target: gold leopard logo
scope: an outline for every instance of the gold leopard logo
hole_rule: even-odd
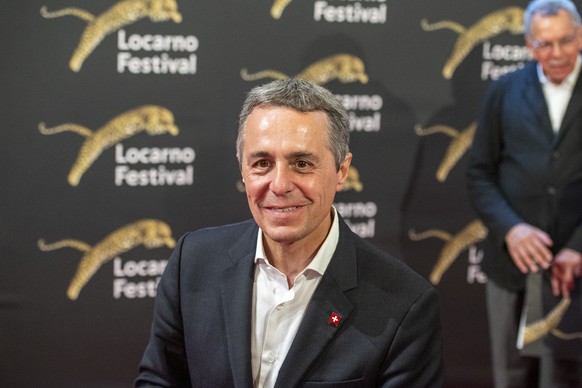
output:
[[[431,283],[437,285],[446,271],[453,263],[457,259],[461,252],[465,251],[469,247],[485,239],[488,233],[488,231],[481,221],[475,220],[470,223],[455,235],[443,230],[437,229],[430,229],[426,231],[418,233],[411,229],[408,234],[410,239],[414,241],[418,241],[433,237],[438,238],[446,242],[444,246],[440,252],[439,257],[429,277]]]
[[[467,28],[454,21],[446,20],[430,24],[425,18],[421,22],[421,26],[424,31],[433,31],[443,29],[448,29],[460,34],[455,43],[453,50],[446,63],[442,71],[443,76],[447,79],[451,78],[457,68],[475,46],[506,31],[515,34],[523,33],[523,18],[524,10],[519,7],[508,7],[488,14],[471,27]]]
[[[170,227],[162,221],[150,219],[143,219],[127,225],[115,231],[93,246],[79,240],[67,239],[48,244],[42,239],[37,240],[39,249],[46,252],[64,248],[71,248],[84,252],[75,274],[68,287],[67,294],[69,299],[76,300],[82,289],[103,264],[140,245],[150,249],[161,247],[174,248],[175,242]]]
[[[271,14],[272,18],[276,19],[280,19],[282,14],[284,10],[289,4],[292,0],[274,0],[274,1],[271,8]]]
[[[100,15],[96,16],[82,9],[72,7],[54,11],[48,11],[47,7],[43,6],[40,11],[43,18],[56,18],[64,16],[74,16],[83,20],[88,23],[74,52],[69,63],[71,70],[78,72],[86,59],[101,42],[106,36],[118,30],[123,27],[136,22],[147,17],[153,22],[162,22],[171,20],[179,24],[182,20],[182,16],[178,11],[176,0],[122,0],[111,7]]]
[[[363,189],[363,185],[360,179],[359,172],[354,166],[350,166],[346,180],[342,188],[342,191],[348,191],[353,190],[360,193]]]
[[[442,133],[452,138],[452,139],[438,168],[436,174],[436,179],[440,182],[444,182],[447,178],[450,172],[461,158],[471,146],[477,129],[477,123],[474,122],[462,131],[460,131],[445,125],[437,125],[426,128],[419,126],[415,126],[415,133],[419,136],[431,135],[437,133]]]
[[[336,79],[343,83],[349,83],[358,81],[363,84],[367,83],[369,78],[365,71],[365,66],[363,61],[356,56],[348,54],[336,54],[322,59],[310,65],[294,77],[302,79],[321,85]],[[266,78],[279,79],[287,79],[291,77],[279,71],[269,69],[250,74],[246,68],[241,69],[241,76],[243,80],[252,81]]]
[[[151,105],[145,105],[119,115],[94,132],[83,126],[73,123],[66,123],[48,129],[43,122],[39,123],[39,131],[46,136],[64,132],[74,132],[86,138],[68,175],[68,181],[70,185],[77,186],[83,175],[104,150],[136,134],[144,131],[150,135],[158,135],[168,133],[175,137],[180,131],[174,123],[174,117],[171,111],[163,107]]]
[[[518,348],[522,348],[522,345],[527,345],[538,340],[546,335],[551,334],[558,338],[566,341],[571,340],[582,339],[582,332],[572,333],[566,333],[558,329],[557,328],[571,303],[570,298],[563,298],[561,302],[549,312],[547,316],[539,320],[526,325],[523,332],[523,344],[518,344]]]

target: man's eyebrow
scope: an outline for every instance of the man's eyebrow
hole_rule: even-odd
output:
[[[248,157],[252,159],[259,158],[269,157],[270,155],[271,154],[265,151],[256,151],[249,154]]]
[[[290,160],[306,159],[312,162],[316,163],[320,163],[322,159],[320,155],[316,153],[308,151],[298,151],[287,154],[286,157],[289,161]]]
[[[315,153],[308,151],[296,151],[285,155],[286,158],[289,159],[306,158],[319,160],[319,157]],[[253,159],[258,158],[272,157],[272,154],[266,151],[254,151],[249,154],[248,157]]]
[[[301,158],[307,158],[318,159],[318,156],[311,152],[307,151],[297,151],[288,155],[288,158],[294,158],[292,159]]]

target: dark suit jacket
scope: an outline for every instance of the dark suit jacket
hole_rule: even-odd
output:
[[[340,217],[340,237],[335,253],[309,305],[297,334],[279,373],[276,387],[316,386],[337,387],[425,387],[442,386],[443,372],[440,326],[436,291],[425,280],[399,261],[376,249],[355,235]],[[169,261],[158,288],[151,338],[144,355],[136,385],[215,387],[252,387],[251,364],[251,325],[254,259],[258,226],[252,221],[190,233],[181,238]],[[343,316],[338,327],[328,324],[332,312]]]
[[[536,226],[549,233],[554,243],[553,252],[566,246],[582,253],[582,76],[579,77],[560,129],[557,136],[552,130],[547,107],[534,62],[530,62],[522,69],[506,75],[491,85],[486,96],[476,136],[472,147],[467,175],[469,195],[474,208],[489,230],[489,236],[484,246],[485,252],[483,267],[489,278],[504,288],[518,290],[523,288],[525,276],[515,266],[505,246],[504,237],[511,227],[520,222],[526,222]]]

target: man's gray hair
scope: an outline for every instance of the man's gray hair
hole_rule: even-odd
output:
[[[239,118],[239,123],[236,147],[236,155],[240,167],[242,167],[242,162],[247,120],[253,109],[260,106],[274,106],[291,108],[299,112],[306,112],[322,111],[326,113],[328,126],[327,146],[333,154],[337,170],[339,168],[349,150],[349,117],[346,110],[337,97],[328,90],[305,80],[295,79],[287,79],[285,80],[278,80],[253,88],[248,94],[244,102]]]
[[[528,6],[525,11],[524,18],[524,33],[526,37],[532,37],[531,32],[531,26],[532,20],[535,15],[546,16],[556,16],[560,10],[566,11],[570,16],[575,27],[579,27],[582,23],[580,15],[576,7],[572,1],[568,0],[533,0]]]

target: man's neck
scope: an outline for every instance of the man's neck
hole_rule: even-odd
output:
[[[264,236],[263,242],[265,252],[271,264],[287,277],[289,288],[293,286],[296,276],[304,270],[312,261],[323,242],[323,240],[316,245],[312,244],[304,244],[300,241],[291,243],[277,243],[270,240]]]
[[[323,226],[320,231],[314,231],[310,234],[302,239],[288,243],[284,242],[278,242],[271,239],[263,232],[263,239],[262,237],[264,251],[270,263],[282,273],[286,275],[289,287],[292,287],[296,276],[300,273],[310,264],[325,241],[333,224],[332,212],[330,212],[330,217],[323,220]]]

